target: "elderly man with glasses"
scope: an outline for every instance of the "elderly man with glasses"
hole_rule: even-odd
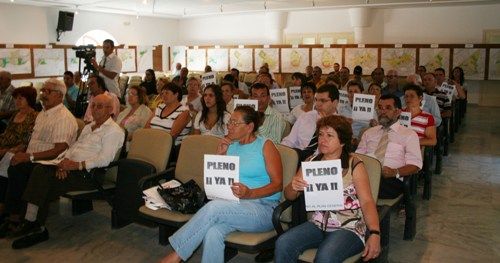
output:
[[[78,124],[72,114],[63,104],[63,100],[65,96],[66,90],[65,84],[61,81],[54,78],[49,78],[44,84],[40,94],[40,100],[44,109],[37,116],[30,141],[25,151],[19,152],[12,157],[10,165],[8,169],[8,184],[6,196],[6,212],[10,214],[9,219],[0,226],[0,238],[4,238],[10,230],[12,230],[20,223],[20,217],[24,210],[25,204],[21,199],[31,174],[35,167],[40,165],[34,162],[38,160],[47,160],[54,159],[66,150],[74,143],[77,137]]]

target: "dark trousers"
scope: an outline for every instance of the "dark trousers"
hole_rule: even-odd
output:
[[[382,199],[392,199],[396,198],[401,194],[403,193],[403,182],[396,178],[383,178],[382,176],[380,184],[378,197]]]
[[[70,171],[65,179],[58,179],[55,175],[57,167],[49,165],[37,165],[33,170],[26,189],[23,196],[24,200],[39,207],[38,210],[37,220],[40,224],[44,224],[48,214],[48,210],[50,202],[66,192],[73,191],[79,191],[96,189],[91,180],[84,177],[87,173],[83,171]],[[103,177],[98,180],[102,182]]]
[[[7,189],[8,182],[8,178],[0,176],[0,203],[4,204],[5,202],[5,197]]]
[[[8,169],[8,183],[5,200],[6,212],[16,215],[23,215],[27,204],[21,199],[33,169],[37,165],[30,162],[26,162],[13,166],[11,165]]]

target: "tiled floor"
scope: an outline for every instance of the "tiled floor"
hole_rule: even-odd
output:
[[[500,122],[495,121],[500,114],[500,108],[473,107],[469,106],[466,119],[450,149],[450,155],[444,159],[443,174],[433,176],[433,195],[430,201],[421,200],[421,188],[418,197],[418,230],[414,241],[402,241],[404,219],[394,214],[391,224],[390,262],[500,262],[500,171]],[[157,239],[158,235],[157,230],[134,224],[118,230],[110,230],[110,209],[105,202],[97,202],[95,211],[76,217],[69,215],[67,205],[53,206],[53,212],[48,221],[48,227],[51,236],[50,240],[28,249],[17,251],[10,249],[10,240],[0,240],[0,262],[156,262],[171,249],[158,245]],[[253,255],[241,253],[230,262],[253,262]],[[189,262],[200,262],[200,252],[198,251]]]

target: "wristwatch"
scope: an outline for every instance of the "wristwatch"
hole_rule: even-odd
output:
[[[399,173],[399,169],[396,169],[396,173],[395,178],[398,179],[401,177]]]
[[[35,160],[34,155],[31,153],[30,152],[29,158],[30,162],[34,162]]]
[[[369,235],[371,235],[375,234],[380,236],[380,231],[376,230],[369,230]]]

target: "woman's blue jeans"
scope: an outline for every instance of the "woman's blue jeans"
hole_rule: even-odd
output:
[[[220,200],[212,200],[203,207],[184,225],[169,238],[170,245],[185,262],[188,259],[199,245],[203,242],[203,247],[202,262],[224,262],[224,250],[225,246],[224,241],[226,236],[233,231],[252,232],[264,232],[273,229],[272,218],[273,209],[279,202],[260,200],[240,200],[240,203]]]
[[[364,249],[364,245],[360,238],[355,233],[345,229],[341,229],[331,232],[324,232],[311,222],[307,222],[290,229],[278,238],[275,248],[275,263],[284,263],[297,262],[299,255],[307,249],[318,248],[314,262],[341,262],[349,257],[359,253]]]

